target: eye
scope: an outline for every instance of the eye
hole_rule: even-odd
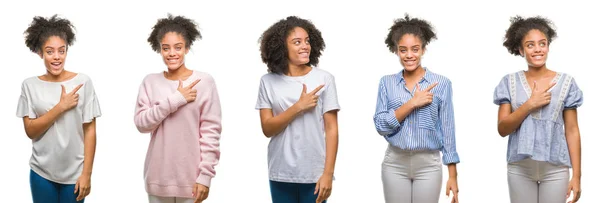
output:
[[[49,55],[53,54],[53,51],[47,51],[45,52]]]
[[[300,41],[295,41],[293,42],[295,45],[299,45],[300,43]]]
[[[176,47],[176,50],[179,51],[181,50],[181,47]]]
[[[400,52],[402,53],[406,53],[406,50],[405,49],[401,49]]]
[[[64,54],[65,52],[65,50],[60,50],[59,52],[60,54]]]
[[[528,44],[526,45],[528,48],[532,48],[533,46],[533,44]]]
[[[545,44],[547,43],[544,42],[540,43],[541,48],[542,47],[545,47],[547,45]]]
[[[168,51],[169,48],[163,48],[163,51]]]
[[[413,52],[418,52],[419,50],[420,49],[415,49],[417,48],[413,49]]]

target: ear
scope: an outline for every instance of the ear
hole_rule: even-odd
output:
[[[524,52],[522,48],[519,48],[519,54],[523,57],[525,57]]]

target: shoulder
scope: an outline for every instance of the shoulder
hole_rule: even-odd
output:
[[[160,79],[160,77],[164,77],[164,76],[163,72],[158,72],[160,73],[152,73],[148,74],[143,78],[142,83],[145,83],[154,81],[158,79]]]
[[[205,72],[199,71],[194,70],[194,74],[195,73],[197,78],[200,79],[201,84],[202,83],[209,83],[214,84],[215,82],[215,81],[214,77],[210,74]]]
[[[39,79],[38,76],[31,76],[33,77],[29,77],[23,80],[22,83],[23,86],[27,86],[32,84],[39,83]]]
[[[282,76],[280,74],[272,73],[269,73],[262,75],[260,80],[261,82],[262,83],[273,81],[281,78]]]
[[[398,82],[398,77],[397,73],[395,74],[391,74],[385,75],[380,78],[380,83],[384,84],[392,82]]]

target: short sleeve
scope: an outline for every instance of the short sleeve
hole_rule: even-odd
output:
[[[572,79],[569,90],[564,102],[564,108],[567,109],[572,109],[577,108],[581,106],[583,102],[583,96],[582,92],[579,88],[574,79]]]
[[[16,116],[22,118],[28,116],[26,117],[33,118],[37,118],[37,116],[33,108],[32,102],[31,100],[29,88],[26,83],[27,82],[23,82],[22,85],[21,90],[21,94],[19,98]]]
[[[91,123],[94,118],[102,116],[101,115],[101,111],[99,103],[92,81],[88,79],[84,85],[85,97],[84,105],[83,109],[82,118],[84,123]]]
[[[504,77],[503,77],[499,84],[496,87],[494,92],[493,103],[497,105],[508,103],[510,103],[509,83],[509,79],[508,75]]]
[[[268,96],[269,96],[266,85],[265,83],[269,82],[264,80],[266,80],[266,77],[262,77],[260,82],[257,101],[255,108],[256,110],[265,109],[272,109],[271,103]]]
[[[327,85],[321,96],[323,99],[323,113],[326,113],[333,110],[339,110],[340,106],[338,102],[337,90],[334,76],[329,75]]]

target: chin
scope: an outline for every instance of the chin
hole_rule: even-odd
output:
[[[169,65],[167,66],[169,70],[173,70],[172,71],[176,70],[182,66],[182,64],[178,64],[176,65]]]
[[[420,66],[418,65],[405,66],[403,63],[404,70],[407,70],[405,71],[411,72],[415,70]]]
[[[60,70],[48,70],[48,73],[54,76],[56,76],[60,75],[63,71],[62,67]]]

